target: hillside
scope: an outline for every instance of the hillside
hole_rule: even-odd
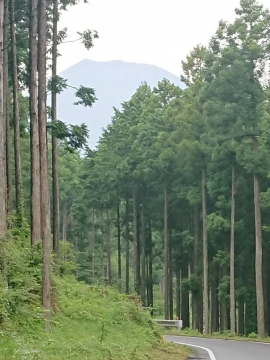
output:
[[[98,100],[91,109],[73,105],[75,98],[74,96],[75,90],[70,88],[61,94],[58,101],[58,118],[67,123],[75,124],[86,123],[90,131],[89,145],[94,148],[102,132],[102,128],[104,128],[108,125],[113,114],[113,107],[119,108],[121,103],[129,99],[142,82],[146,81],[151,87],[156,86],[158,82],[164,78],[181,87],[182,85],[178,77],[158,67],[151,65],[121,62],[121,61],[97,62],[85,59],[66,70],[59,75],[68,80],[69,85],[76,87],[83,85],[95,88]]]

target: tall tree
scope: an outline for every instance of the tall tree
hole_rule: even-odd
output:
[[[21,170],[20,137],[20,124],[19,101],[19,93],[18,74],[17,67],[18,69],[17,58],[17,51],[16,30],[15,15],[14,0],[9,0],[10,10],[10,25],[11,49],[12,71],[13,99],[13,113],[14,135],[14,143],[15,165],[15,177],[16,199],[16,207],[18,218],[22,219],[23,214],[22,213],[23,209],[22,198],[22,179]]]
[[[46,44],[46,29],[47,21],[46,8],[47,4],[46,0],[39,0],[38,43],[38,110],[39,132],[40,165],[40,194],[41,216],[41,237],[43,245],[42,285],[42,301],[45,314],[46,326],[49,327],[51,304],[50,281],[50,260],[51,248],[50,244],[51,238],[50,215],[49,179],[48,174],[48,163],[47,140],[47,124],[46,101],[46,57],[47,53]]]
[[[3,55],[4,43],[3,32],[4,26],[3,28],[4,14],[4,1],[0,0],[0,238],[4,237],[6,229],[6,170],[5,172],[6,164],[6,155],[5,157],[6,151],[5,147],[6,145],[6,130],[4,118],[3,113]]]
[[[29,78],[29,94],[30,116],[30,139],[31,161],[31,238],[31,243],[34,244],[37,240],[41,240],[41,208],[40,203],[41,199],[40,194],[40,159],[39,136],[38,108],[37,103],[37,66],[38,62],[37,55],[37,16],[38,18],[37,9],[38,0],[30,0],[29,5],[30,9],[29,10],[30,17],[29,22],[29,67],[30,71]]]

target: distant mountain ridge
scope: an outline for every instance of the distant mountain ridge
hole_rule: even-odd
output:
[[[91,87],[95,89],[98,100],[91,109],[73,105],[75,98],[75,89],[69,88],[59,95],[58,106],[58,119],[67,123],[75,124],[86,123],[90,131],[89,147],[93,148],[97,145],[99,137],[102,133],[102,128],[106,128],[110,122],[113,115],[113,107],[120,108],[123,102],[129,100],[141,83],[145,81],[152,87],[156,86],[158,82],[165,78],[181,88],[184,87],[178,77],[165,70],[153,65],[131,63],[115,60],[116,61],[100,62],[85,59],[62,72],[60,76],[68,80],[68,84],[75,87],[82,85]]]

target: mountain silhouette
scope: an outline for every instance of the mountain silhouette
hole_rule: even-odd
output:
[[[92,149],[97,145],[98,140],[102,133],[102,129],[106,128],[114,114],[113,107],[120,108],[122,103],[129,100],[141,83],[146,81],[148,85],[152,87],[156,86],[158,82],[165,78],[178,86],[183,87],[179,78],[171,73],[156,66],[143,64],[129,63],[121,61],[98,62],[86,59],[61,72],[60,76],[68,80],[69,85],[77,88],[81,85],[94,88],[98,99],[91,109],[86,107],[73,105],[76,100],[75,95],[76,90],[70,87],[60,94],[58,100],[58,119],[66,123],[75,125],[85,123],[90,131],[89,145]]]

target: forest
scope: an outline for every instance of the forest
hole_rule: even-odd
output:
[[[101,289],[100,293],[116,288],[121,295],[139,302],[154,318],[183,319],[183,326],[205,334],[222,332],[243,335],[257,334],[260,339],[270,335],[270,221],[268,216],[270,208],[270,66],[270,11],[255,0],[241,0],[232,23],[221,21],[208,46],[197,45],[182,63],[183,90],[163,78],[152,90],[146,82],[141,84],[129,101],[123,102],[120,109],[115,108],[111,124],[105,129],[96,149],[87,148],[87,140],[91,124],[71,125],[57,118],[57,96],[71,85],[57,74],[57,60],[69,29],[58,29],[58,22],[62,13],[77,4],[77,0],[0,0],[0,302],[0,326],[5,326],[11,318],[35,318],[42,313],[47,331],[51,326],[56,312],[55,293],[71,295],[72,283],[85,302],[79,283]],[[76,106],[90,107],[99,99],[94,90],[82,84],[76,91]],[[99,36],[97,31],[88,29],[78,35],[78,40],[90,51]],[[61,290],[65,276],[74,276],[77,280],[66,280],[66,290]]]

